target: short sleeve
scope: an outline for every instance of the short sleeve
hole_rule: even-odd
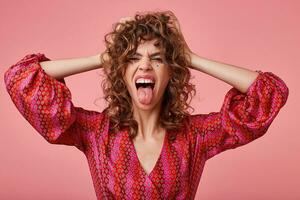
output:
[[[103,118],[102,113],[86,110],[80,107],[75,107],[72,102],[71,92],[66,85],[64,79],[57,80],[46,73],[38,62],[50,60],[44,54],[38,53],[36,54],[29,54],[27,55],[15,64],[8,68],[4,75],[4,79],[7,91],[18,110],[22,115],[36,130],[43,137],[51,144],[58,144],[71,145],[77,147],[79,150],[84,151],[85,145],[84,133],[95,131],[99,126]]]
[[[264,135],[267,131],[272,122],[286,102],[289,94],[289,90],[283,80],[271,72],[263,72],[259,70],[256,70],[259,74],[253,83],[249,87],[246,93],[243,93],[233,87],[226,93],[220,112],[211,112],[208,114],[202,114],[192,115],[191,129],[197,137],[198,153],[204,154],[207,160],[218,154],[226,150],[235,148],[246,144]]]

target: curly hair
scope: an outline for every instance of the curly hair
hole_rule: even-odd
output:
[[[123,79],[128,63],[130,62],[129,57],[135,53],[141,40],[146,41],[157,39],[159,48],[164,62],[170,67],[171,77],[163,96],[162,105],[159,122],[161,126],[168,130],[177,130],[183,128],[183,120],[189,115],[188,108],[194,110],[189,104],[196,92],[194,85],[190,83],[191,74],[188,68],[191,63],[191,59],[185,51],[184,42],[176,28],[172,25],[170,16],[174,14],[170,11],[156,12],[136,13],[133,20],[126,21],[113,24],[113,30],[105,35],[105,41],[106,49],[100,56],[103,66],[105,77],[102,82],[103,91],[105,100],[108,102],[108,106],[104,111],[109,118],[111,124],[110,129],[111,133],[115,133],[125,127],[130,128],[130,138],[134,138],[137,134],[138,128],[138,123],[133,117],[133,109],[131,97]]]

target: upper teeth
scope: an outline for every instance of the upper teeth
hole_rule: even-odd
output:
[[[136,83],[155,83],[150,79],[138,78],[140,79],[137,79]]]

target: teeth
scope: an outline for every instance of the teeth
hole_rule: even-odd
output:
[[[135,82],[138,83],[155,83],[150,79],[146,79],[140,78]]]

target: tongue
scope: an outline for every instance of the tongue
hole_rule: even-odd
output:
[[[145,104],[150,104],[152,100],[153,96],[153,92],[151,87],[145,87],[147,88],[141,87],[139,87],[137,92],[138,94],[138,99],[140,103]]]

